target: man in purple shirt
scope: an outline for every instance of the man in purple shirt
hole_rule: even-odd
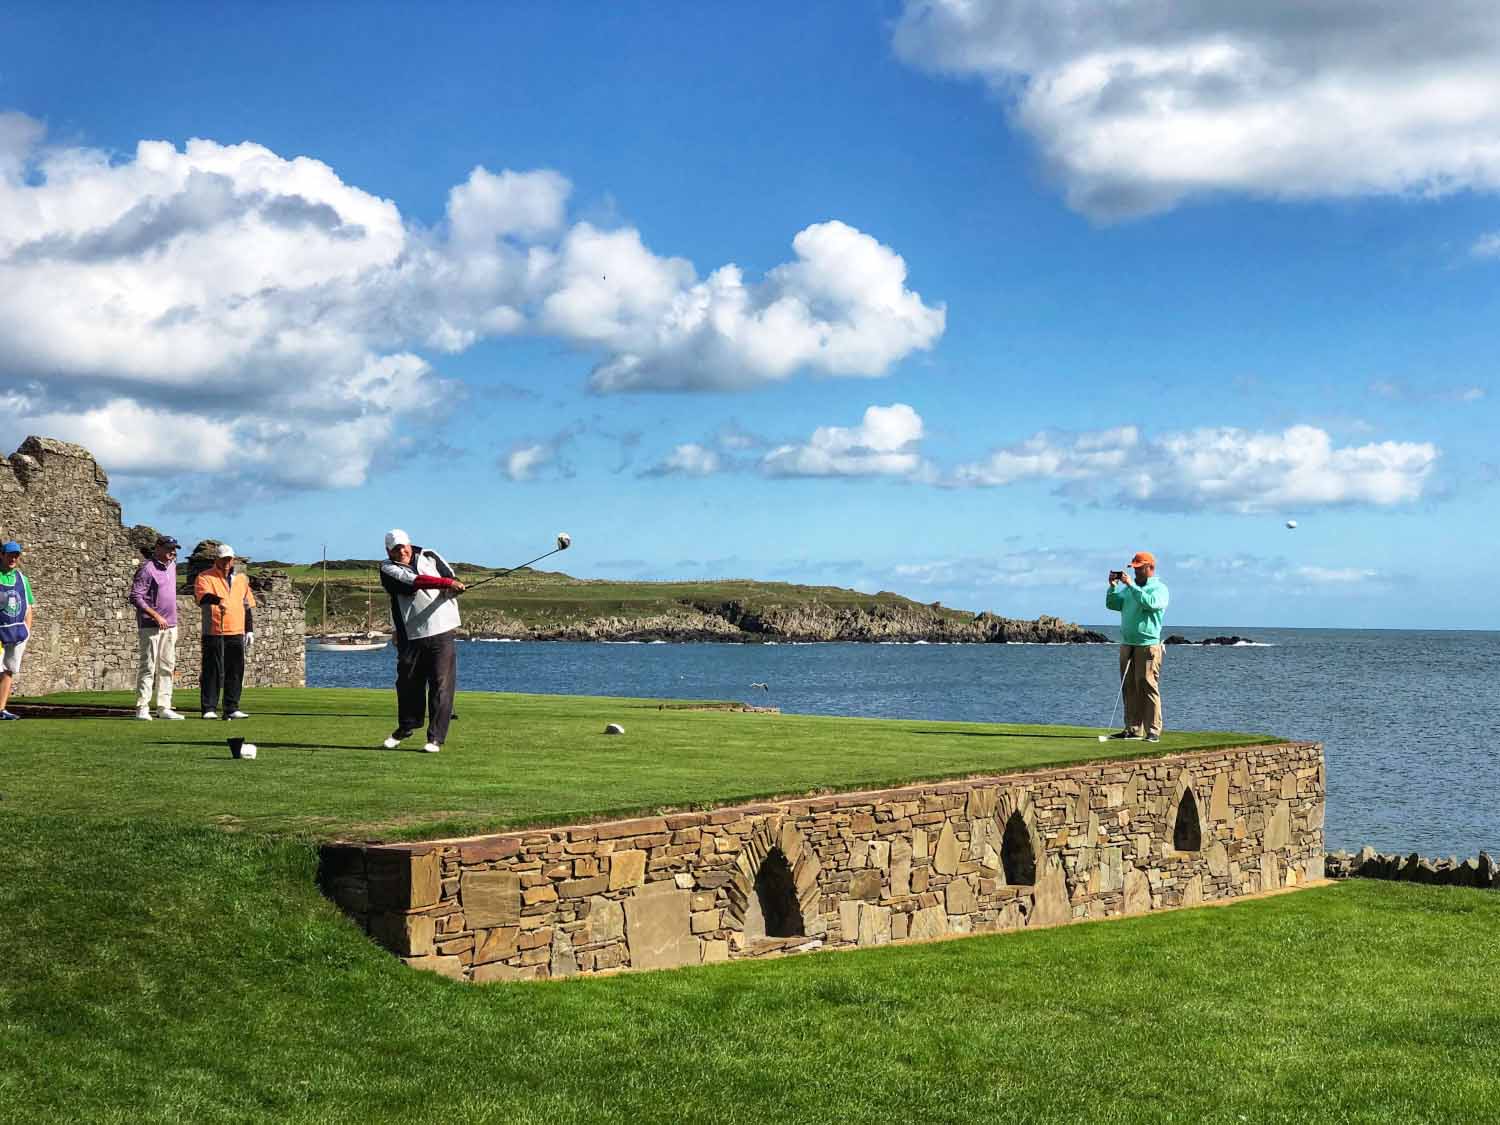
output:
[[[150,557],[144,560],[137,571],[131,588],[130,601],[137,611],[139,662],[136,720],[151,720],[150,702],[154,680],[159,718],[179,721],[185,717],[171,708],[177,636],[177,596],[176,557],[180,544],[175,538],[163,535],[158,537]]]

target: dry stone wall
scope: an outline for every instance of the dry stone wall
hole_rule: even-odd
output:
[[[322,888],[381,944],[415,967],[478,982],[665,967],[1045,925],[1186,906],[1297,885],[1323,877],[1324,765],[1320,743],[1285,743],[645,818],[417,844],[331,844],[322,849]]]
[[[12,457],[0,459],[0,537],[18,539],[25,549],[20,566],[32,582],[37,601],[34,631],[17,684],[17,692],[32,695],[68,690],[118,690],[134,688],[137,662],[137,631],[134,610],[127,602],[130,584],[141,557],[122,524],[120,504],[108,494],[108,479],[86,448],[48,438],[29,437]],[[304,626],[300,600],[285,575],[271,575],[251,580],[256,597],[263,607],[256,613],[256,644],[245,681],[250,686],[299,685],[305,682]],[[197,686],[200,661],[200,611],[186,595],[178,600],[179,631],[176,685],[189,688]]]

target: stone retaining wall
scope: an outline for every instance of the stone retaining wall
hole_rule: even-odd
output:
[[[0,459],[0,538],[16,538],[25,548],[20,567],[33,584],[37,603],[35,627],[16,686],[17,694],[36,695],[68,690],[121,690],[134,688],[138,658],[135,613],[127,601],[133,575],[142,558],[123,527],[120,504],[108,494],[108,478],[85,448],[47,438],[29,437],[12,457]],[[288,578],[274,574],[251,580],[260,609],[256,611],[256,645],[246,671],[247,686],[302,685],[305,681],[305,647],[302,605]],[[200,612],[188,597],[180,597],[176,686],[196,687],[200,662]],[[186,543],[194,542],[183,527],[172,531]]]
[[[1320,743],[1290,743],[1077,767],[595,824],[414,844],[324,846],[320,869],[321,887],[379,942],[415,967],[480,982],[671,966],[1053,924],[1184,906],[1295,885],[1323,877],[1324,770]]]

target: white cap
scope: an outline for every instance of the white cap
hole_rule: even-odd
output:
[[[390,530],[386,533],[384,541],[386,550],[388,551],[397,546],[411,546],[411,539],[404,530],[398,528]]]
[[[228,543],[221,543],[217,549],[215,555],[216,558],[236,558],[234,550]]]

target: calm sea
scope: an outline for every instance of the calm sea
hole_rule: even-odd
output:
[[[1500,632],[1304,630],[1172,626],[1189,637],[1239,633],[1263,643],[1252,647],[1168,648],[1162,676],[1167,727],[1253,731],[1324,742],[1328,767],[1327,844],[1353,849],[1367,843],[1381,850],[1466,857],[1483,848],[1500,857]],[[621,644],[468,642],[460,646],[460,687],[479,690],[748,701],[796,713],[1108,726],[1118,684],[1115,649],[1108,646],[780,644]],[[383,687],[394,683],[394,656],[390,650],[374,654],[308,653],[308,683],[317,686]]]

